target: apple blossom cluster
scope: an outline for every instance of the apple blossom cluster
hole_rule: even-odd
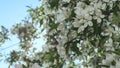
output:
[[[31,41],[33,39],[31,38],[36,38],[37,37],[36,34],[36,29],[37,31],[36,27],[33,27],[35,26],[31,23],[28,23],[24,21],[23,22],[25,23],[21,23],[13,26],[13,28],[11,30],[12,34],[17,35],[18,35],[18,39],[19,38],[21,42],[26,41]]]
[[[35,64],[31,64],[33,65],[28,68],[40,68],[40,67],[37,63],[33,63]],[[19,64],[15,64],[15,68],[24,68],[20,62]]]
[[[30,11],[30,13],[32,20],[35,24],[40,24],[41,28],[46,31],[46,34],[44,36],[46,40],[46,44],[44,45],[43,46],[43,50],[39,56],[39,59],[36,57],[39,62],[36,63],[38,63],[40,67],[47,68],[47,67],[56,68],[61,68],[63,67],[68,68],[72,67],[75,68],[79,68],[82,66],[85,68],[96,68],[101,67],[99,68],[107,67],[114,68],[118,68],[120,67],[119,62],[120,64],[120,45],[120,20],[118,19],[120,16],[120,1],[118,0],[42,0],[42,5],[39,7],[38,7],[32,11]],[[76,57],[79,62],[79,64],[75,63]],[[17,34],[18,28],[16,31],[14,28],[13,32],[14,30]],[[20,34],[24,37],[25,34],[21,33]],[[19,36],[20,38],[21,36],[21,35]]]
[[[46,46],[45,44],[43,47],[43,51],[47,53],[47,52],[51,52],[51,50],[56,49],[58,50],[56,50],[60,57],[67,61],[71,62],[70,60],[74,61],[74,58],[72,57],[76,57],[80,59],[82,62],[83,60],[83,65],[84,65],[89,66],[90,63],[87,63],[88,61],[94,62],[90,60],[96,56],[99,57],[102,57],[99,59],[103,59],[102,56],[103,53],[105,56],[108,51],[114,52],[117,46],[113,46],[116,44],[119,45],[119,42],[115,41],[113,42],[116,38],[113,37],[117,36],[117,37],[119,36],[118,29],[119,31],[118,25],[117,25],[112,21],[114,21],[113,14],[114,16],[117,12],[119,15],[119,11],[115,8],[117,7],[120,8],[119,6],[119,0],[100,0],[102,1],[96,0],[91,0],[87,1],[83,0],[80,1],[76,0],[75,1],[71,0],[50,0],[52,1],[47,0],[43,0],[42,7],[41,7],[38,9],[36,10],[41,10],[41,8],[43,8],[43,13],[38,11],[41,15],[38,18],[36,17],[35,22],[37,22],[39,20],[43,22],[41,25],[43,25],[43,27],[47,32],[45,37],[47,40]],[[82,53],[82,56],[78,56],[79,55],[71,56],[73,55],[72,53],[78,54]],[[85,56],[89,56],[89,58],[86,58],[88,60],[84,60]],[[37,16],[36,13],[33,16],[33,17]],[[98,60],[101,61],[98,63],[102,63],[102,61]],[[78,53],[76,52],[78,49]],[[80,58],[81,57],[82,59],[82,61]],[[95,61],[97,61],[96,58]],[[106,58],[107,60],[107,55]],[[67,59],[70,58],[72,59]],[[116,4],[117,2],[118,4]],[[102,49],[103,47],[103,51]],[[104,66],[104,63],[103,64]]]
[[[63,1],[56,0],[59,2],[57,2],[53,0],[49,1],[50,0],[44,0],[43,3],[42,7],[44,8],[44,14],[43,25],[45,25],[45,27],[44,27],[47,31],[46,36],[48,36],[49,40],[47,43],[56,42],[55,44],[46,45],[46,46],[43,50],[45,50],[47,52],[54,48],[56,48],[58,53],[62,59],[63,58],[65,60],[69,58],[67,57],[73,58],[68,61],[73,60],[74,62],[73,57],[70,57],[72,54],[73,51],[74,53],[77,54],[75,50],[74,52],[74,48],[75,46],[77,51],[78,48],[79,53],[82,52],[82,59],[84,64],[83,64],[84,66],[86,62],[88,65],[89,67],[89,63],[87,63],[89,61],[94,62],[90,60],[96,56],[99,57],[101,57],[102,60],[102,54],[106,55],[107,52],[110,51],[112,52],[115,51],[116,46],[114,46],[116,42],[117,43],[119,44],[120,43],[113,41],[114,40],[113,35],[116,36],[117,33],[119,36],[119,30],[116,34],[115,32],[117,31],[116,28],[118,28],[118,24],[117,26],[113,21],[114,21],[113,14],[114,16],[117,12],[119,14],[119,0],[100,0],[102,1],[96,0],[91,0],[87,1],[83,0],[80,1],[76,0],[75,1],[71,0],[61,0]],[[87,60],[84,59],[85,56],[90,56],[90,58],[86,58]],[[81,45],[78,47],[76,47],[78,43]],[[51,49],[46,49],[48,48],[47,45]],[[98,64],[103,62],[99,60],[100,61]],[[99,61],[97,60],[95,59],[95,61]],[[56,4],[53,3],[57,3],[58,4]],[[79,56],[77,56],[77,57],[81,57]],[[118,8],[116,8],[117,6]],[[104,42],[103,40],[104,38]],[[103,51],[102,49],[103,47]],[[64,54],[64,58],[63,56]],[[75,58],[76,56],[75,54]],[[107,56],[106,57],[107,59]]]

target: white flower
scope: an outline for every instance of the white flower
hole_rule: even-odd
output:
[[[107,54],[106,56],[106,60],[108,60],[110,62],[114,60],[115,54]]]
[[[83,49],[81,47],[81,44],[79,43],[77,43],[77,48],[78,46],[79,50]]]
[[[85,26],[80,26],[78,29],[78,33],[79,33],[85,29]]]
[[[43,64],[41,68],[49,68],[49,67],[51,64],[51,62],[43,62]]]
[[[50,44],[45,44],[47,45],[43,45],[42,49],[43,47],[43,52],[49,52],[49,49],[54,48],[54,46]]]
[[[27,27],[32,27],[32,24],[30,23],[24,23],[24,26]]]
[[[106,6],[105,2],[102,6],[102,9],[105,10],[107,6]]]
[[[63,0],[63,2],[69,3],[71,1],[69,0]]]
[[[58,15],[57,13],[57,21],[60,22],[64,21],[66,18],[64,14],[63,13],[59,13]]]
[[[105,10],[106,8],[106,3],[102,3],[101,1],[94,3],[94,7],[96,10],[100,9]]]
[[[22,32],[20,35],[21,38],[24,37],[25,34]]]
[[[110,68],[116,68],[116,66],[114,66],[110,65]]]
[[[89,15],[86,19],[90,21],[92,20],[92,16]]]
[[[80,25],[84,23],[84,20],[83,19],[77,20],[79,19],[74,19],[76,20],[72,23],[73,27],[80,27]]]
[[[106,59],[101,61],[103,62],[102,63],[106,65],[110,65],[113,60],[115,60],[115,54],[106,54]]]
[[[87,16],[86,12],[88,12],[82,8],[86,5],[84,3],[80,2],[78,2],[76,8],[75,6],[75,11],[74,11],[76,15],[76,17],[80,19],[84,17],[85,14]]]
[[[66,58],[66,54],[65,49],[62,45],[58,45],[57,48],[58,53],[60,56],[60,57],[65,59]]]
[[[53,11],[49,9],[47,5],[42,6],[44,7],[44,11],[46,15],[53,13],[51,12]]]
[[[62,23],[61,22],[57,28],[57,30],[64,30],[65,28],[65,24]]]
[[[97,54],[98,52],[98,48],[95,48],[94,50]]]
[[[43,52],[49,52],[49,49],[47,44],[42,46],[43,50]]]
[[[17,64],[15,64],[15,68],[23,68],[21,63]]]
[[[74,22],[72,23],[74,27],[79,27],[80,24],[78,22]]]
[[[88,0],[92,2],[96,0]]]
[[[97,18],[97,22],[100,23],[102,21],[101,18]]]
[[[120,68],[120,61],[116,61],[116,68]]]
[[[101,10],[97,9],[95,12],[95,16],[94,14],[93,19],[96,19],[99,24],[102,20],[102,18],[103,18],[106,16],[102,14]]]
[[[62,22],[67,18],[68,18],[71,13],[71,10],[67,8],[60,8],[62,9],[58,9],[58,11],[56,15],[56,18],[58,22]]]
[[[106,51],[110,50],[113,51],[115,50],[113,46],[113,40],[114,39],[110,38],[106,41],[105,45],[106,47]]]
[[[100,1],[94,5],[96,6],[94,7],[98,8],[102,8],[102,2]]]
[[[65,68],[69,68],[70,67],[69,64],[66,64],[62,67]]]
[[[93,26],[93,25],[92,21],[89,21],[87,22],[89,26]]]
[[[50,35],[54,35],[52,34],[56,33],[56,30],[54,29],[50,31],[49,34]]]
[[[42,2],[42,4],[46,4],[48,0],[41,0]]]
[[[77,32],[76,31],[72,31],[69,35],[69,39],[70,37],[71,39],[77,37]]]
[[[37,64],[39,63],[34,63],[32,66],[32,68],[39,68],[41,67]]]
[[[85,3],[81,2],[78,2],[77,5],[77,7],[84,8],[86,6]]]
[[[102,13],[101,10],[97,9],[99,10],[96,10],[95,15],[96,13],[96,16],[100,18],[104,18],[105,17]]]
[[[38,54],[35,58],[35,60],[39,60],[40,58],[40,56]]]
[[[82,9],[78,7],[74,8],[77,10],[74,11],[76,15],[76,18],[81,19],[82,19],[84,14],[82,14],[83,9]]]
[[[105,2],[109,2],[109,0],[102,0]]]

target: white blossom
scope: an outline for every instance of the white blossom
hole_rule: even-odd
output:
[[[78,28],[78,33],[82,31],[86,28],[86,26],[82,26]]]
[[[15,64],[15,68],[23,68],[21,63],[17,64]]]
[[[40,68],[50,68],[48,67],[52,64],[49,62],[43,62],[43,66]]]
[[[34,63],[31,68],[39,68],[41,67],[37,64],[39,63]]]
[[[111,0],[102,0],[105,2],[109,2]]]
[[[116,68],[120,68],[120,61],[116,61]]]
[[[67,59],[65,48],[61,45],[58,45],[57,48],[57,50],[61,58]]]
[[[110,65],[110,68],[116,68],[116,66],[114,66]]]
[[[62,22],[66,19],[68,18],[71,13],[71,10],[66,8],[60,8],[62,9],[58,9],[58,11],[56,15],[56,18],[58,22]]]
[[[116,47],[119,45],[119,41],[118,41],[120,33],[120,27],[114,22],[113,21],[113,17],[114,13],[112,13],[113,7],[115,7],[116,2],[114,2],[119,0],[88,0],[90,1],[89,5],[87,2],[86,4],[84,0],[74,0],[76,1],[68,0],[58,0],[57,9],[56,8],[56,5],[54,5],[55,7],[53,7],[51,8],[52,5],[48,3],[50,2],[53,2],[57,0],[43,0],[43,2],[44,14],[36,19],[36,23],[37,22],[41,19],[43,20],[43,28],[45,28],[46,32],[46,39],[51,39],[46,41],[48,42],[44,45],[43,46],[43,51],[41,52],[45,53],[45,54],[50,52],[55,49],[55,56],[57,52],[61,59],[59,61],[60,63],[62,58],[63,60],[67,60],[70,58],[69,62],[73,61],[74,62],[76,57],[79,59],[77,60],[81,60],[81,64],[72,66],[74,65],[72,63],[64,64],[63,63],[63,68],[69,68],[70,66],[75,68],[79,68],[83,66],[83,68],[85,67],[84,64],[88,66],[88,68],[94,68],[95,66],[93,65],[92,58],[97,58],[96,55],[100,57],[102,62],[101,64],[110,66],[110,68],[120,68],[120,62],[116,60],[116,54],[109,54],[108,51],[115,51]],[[57,60],[55,59],[53,63],[49,62],[43,61],[42,66],[41,68],[49,68],[51,64],[52,66],[53,64],[55,65],[57,64]],[[54,38],[55,38],[58,43],[58,44],[53,45],[51,42],[52,41],[50,36],[55,34]],[[66,46],[67,46],[66,43],[68,43],[70,42],[69,46],[74,45],[78,47],[76,49],[68,48],[68,52],[65,52],[67,51]],[[40,68],[40,67],[37,63],[31,64],[33,63],[30,63],[31,67],[34,68]],[[70,53],[73,53],[78,50],[83,53],[79,56],[78,55],[77,57],[76,52],[74,56]],[[34,57],[36,58],[30,58],[31,61],[33,61],[33,59],[38,60],[42,57],[39,56]],[[95,28],[100,28],[101,32],[100,33],[102,34],[97,33],[96,29]],[[111,65],[111,62],[113,62],[113,60],[116,61],[116,65],[115,66]],[[107,15],[107,10],[110,10],[111,13]],[[21,33],[20,37],[24,37],[24,33]],[[50,24],[52,23],[54,27],[55,26],[53,30]],[[33,25],[30,24],[25,24],[28,27]],[[72,18],[72,10],[75,14]],[[102,58],[104,57],[101,53],[105,54],[105,59]],[[27,33],[29,34],[29,33],[32,28],[30,28]],[[51,20],[52,19],[53,23],[49,20],[49,16]],[[23,26],[24,25],[21,25],[17,27],[19,28]],[[106,38],[103,40],[101,40],[103,36],[104,37]],[[94,24],[99,27],[96,27],[94,28]],[[88,31],[89,31],[89,26],[91,31],[90,32],[86,32]],[[15,65],[18,67],[20,67],[20,65]],[[103,50],[100,49],[102,45],[102,47]],[[56,24],[59,24],[57,27]],[[13,29],[16,31],[19,31],[17,30]],[[100,44],[101,46],[97,46]],[[13,33],[15,33],[14,30]],[[43,13],[38,13],[41,14]],[[66,5],[67,3],[67,7]],[[108,16],[108,20],[107,18]],[[52,30],[50,30],[51,28]],[[85,28],[86,30],[85,32]],[[64,5],[66,6],[63,6]],[[118,12],[119,14],[119,11]],[[97,34],[94,34],[95,33]],[[107,38],[108,37],[110,38]],[[68,53],[68,56],[67,54]],[[88,54],[89,53],[91,54]]]
[[[106,65],[110,65],[113,60],[115,60],[115,54],[106,54],[106,59],[101,61],[103,62],[102,63]]]
[[[63,0],[63,2],[69,3],[71,1],[69,0]]]
[[[60,23],[58,27],[57,26],[57,30],[65,30],[65,24],[64,23]]]

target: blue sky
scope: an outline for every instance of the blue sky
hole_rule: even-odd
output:
[[[18,23],[23,19],[28,16],[27,9],[29,8],[25,6],[30,6],[34,8],[35,7],[40,5],[40,2],[37,0],[3,0],[1,1],[0,2],[0,27],[2,25],[8,28],[11,28],[13,24],[14,25],[16,23]],[[5,48],[16,43],[17,42],[19,41],[15,40],[18,38],[12,37],[14,40],[10,41],[6,41],[6,42],[1,48],[0,46],[0,50]],[[5,54],[9,53],[11,49],[12,50],[17,48],[17,46],[16,46],[14,47],[13,47],[0,51],[1,52]],[[0,62],[0,68],[8,68],[8,64],[3,61],[4,62]]]
[[[12,27],[10,26],[18,22],[19,22],[27,16],[27,11],[25,10],[29,9],[25,6],[37,7],[36,6],[40,4],[38,1],[39,0],[4,0],[0,1],[0,25],[5,25],[7,27]]]

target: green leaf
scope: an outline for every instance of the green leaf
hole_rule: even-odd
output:
[[[57,9],[59,4],[59,0],[50,0],[47,2],[51,5],[50,6],[51,9],[56,8]]]
[[[116,64],[115,60],[114,60],[110,63],[114,66],[116,65]]]
[[[53,53],[49,53],[44,56],[44,60],[49,61],[53,61]]]
[[[81,53],[79,50],[79,48],[75,45],[71,45],[71,50],[77,54],[78,55],[82,54]]]
[[[120,50],[118,51],[114,51],[112,52],[118,55],[120,55]]]
[[[99,65],[97,66],[102,67],[109,68],[109,66],[107,65]]]
[[[58,29],[57,28],[59,25],[59,23],[51,23],[49,26],[52,28],[48,31],[50,31],[54,29]]]

